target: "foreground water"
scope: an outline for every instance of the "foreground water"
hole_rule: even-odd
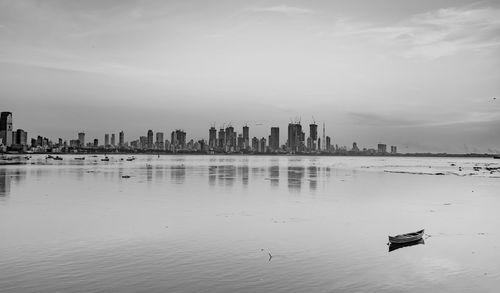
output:
[[[351,292],[370,291],[401,292],[496,292],[500,279],[500,211],[500,183],[499,160],[489,159],[435,158],[200,156],[138,156],[134,162],[123,160],[127,156],[112,156],[110,162],[102,162],[100,157],[87,156],[84,161],[74,160],[74,156],[65,156],[63,161],[46,160],[44,156],[36,156],[29,165],[0,167],[0,292]],[[414,231],[426,228],[425,243],[388,252],[387,235]]]

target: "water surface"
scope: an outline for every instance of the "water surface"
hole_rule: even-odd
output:
[[[498,227],[500,221],[500,173],[491,168],[499,167],[497,159],[439,158],[244,156],[139,156],[132,163],[124,160],[127,156],[111,156],[111,162],[102,162],[100,157],[87,156],[85,161],[74,160],[74,156],[66,155],[62,161],[45,160],[45,156],[33,156],[31,164],[19,166],[0,166],[0,291],[5,292],[346,292],[372,291],[399,292],[405,290],[416,292],[494,292],[500,281],[500,256]],[[425,243],[389,251],[387,235],[414,231],[426,228]]]

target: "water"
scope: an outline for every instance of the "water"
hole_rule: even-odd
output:
[[[0,292],[357,292],[361,291],[410,292],[494,292],[500,281],[500,233],[500,172],[484,169],[500,166],[498,159],[426,158],[251,156],[142,156],[132,162],[119,160],[128,156],[111,156],[111,162],[102,162],[100,157],[87,156],[85,161],[78,161],[68,154],[62,161],[45,160],[45,156],[34,156],[28,166],[0,166]],[[426,228],[425,243],[388,252],[387,235],[415,231]]]

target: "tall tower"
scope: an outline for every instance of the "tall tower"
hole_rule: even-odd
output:
[[[109,134],[105,134],[104,141],[105,141],[104,145],[105,147],[109,146]]]
[[[115,139],[115,134],[113,134],[115,133],[111,134],[111,144],[113,147],[116,146]]]
[[[2,139],[2,143],[6,146],[11,146],[13,142],[12,139],[12,113],[10,112],[1,112],[0,117],[0,139]]]
[[[211,148],[215,148],[217,145],[217,140],[216,135],[217,137],[217,131],[215,127],[213,125],[209,130],[209,147]]]
[[[243,136],[244,148],[247,149],[248,149],[250,145],[249,134],[249,128],[246,124],[243,128]]]
[[[316,148],[316,144],[318,137],[318,132],[317,134],[318,125],[315,123],[313,123],[309,125],[310,129],[311,147],[312,150],[315,150]]]
[[[147,149],[153,149],[154,139],[153,137],[154,135],[152,130],[148,130],[147,135]]]
[[[323,123],[323,134],[322,145],[323,143],[322,149],[325,150],[326,141],[325,140],[325,123]]]
[[[271,134],[269,138],[269,146],[272,151],[276,151],[279,150],[279,144],[280,146],[279,139],[279,127],[271,127]]]
[[[119,146],[122,147],[124,146],[124,132],[122,131],[120,131],[119,136]]]
[[[79,134],[78,132],[78,139],[80,146],[80,147],[84,147],[85,145],[85,134],[84,132],[80,132]]]

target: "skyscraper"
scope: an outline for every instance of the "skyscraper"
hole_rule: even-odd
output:
[[[115,133],[111,134],[111,144],[114,148],[116,146],[115,141],[115,134],[113,134]]]
[[[302,128],[300,122],[298,123],[289,123],[288,128],[288,137],[287,146],[289,150],[289,151],[294,152],[300,151],[305,139],[304,140],[305,135],[302,131]]]
[[[120,131],[119,136],[119,147],[123,147],[124,145],[124,132],[122,131]]]
[[[379,154],[383,154],[387,153],[387,148],[386,144],[378,144],[377,147],[377,151]]]
[[[244,148],[248,149],[250,144],[249,135],[249,128],[246,124],[243,128],[243,136]]]
[[[80,132],[79,134],[78,132],[78,137],[79,145],[80,147],[84,147],[85,145],[85,134],[84,132]]]
[[[12,128],[13,130],[12,123],[12,113],[10,112],[1,112],[0,117],[0,138],[5,146],[11,146],[13,142],[12,141]]]
[[[153,149],[154,143],[154,135],[152,130],[148,130],[147,135],[147,148],[149,149]]]
[[[222,127],[219,131],[218,136],[219,134],[218,141],[218,147],[222,149],[224,148],[225,144],[225,131]]]
[[[269,138],[269,147],[271,151],[275,151],[279,150],[280,146],[279,139],[279,127],[271,127],[271,134]]]
[[[317,133],[317,129],[318,125],[314,123],[309,125],[310,129],[311,146],[307,146],[311,149],[309,150],[315,150],[316,148],[316,144],[318,137]]]
[[[156,135],[156,146],[158,150],[164,150],[164,133],[162,132],[157,132]]]
[[[217,131],[216,129],[213,125],[209,130],[209,147],[211,148],[215,148],[217,144],[217,137],[216,139]]]
[[[104,146],[107,147],[109,146],[109,134],[105,134],[104,141]]]

